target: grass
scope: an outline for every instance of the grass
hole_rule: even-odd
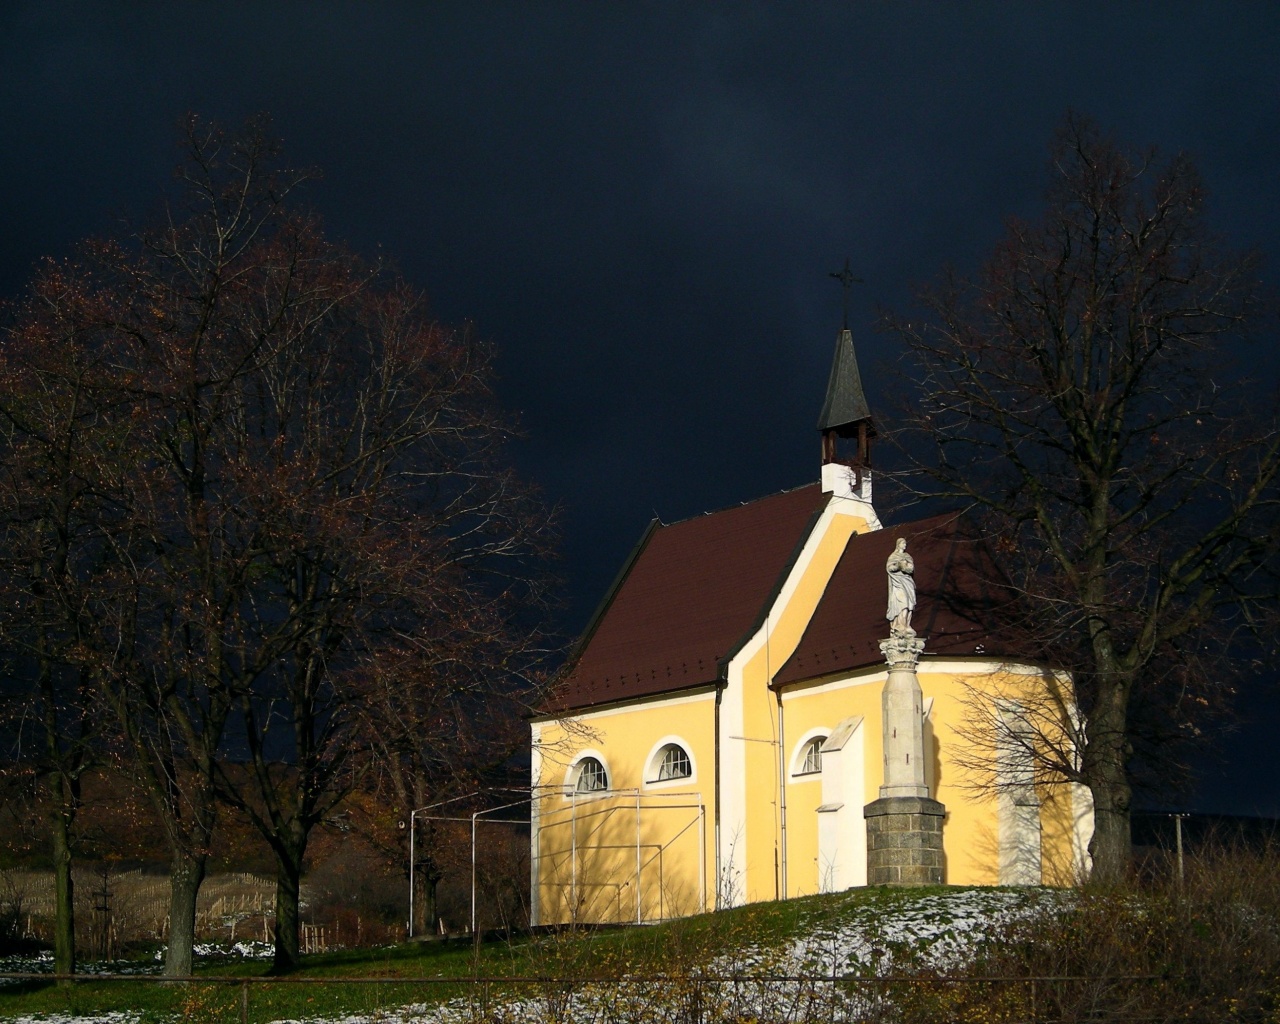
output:
[[[268,983],[250,985],[250,1021],[351,1018],[396,1022],[398,1007],[457,1000],[463,1005],[451,1023],[590,1020],[605,1024],[655,1024],[659,1021],[789,1020],[801,1024],[880,1013],[887,1005],[902,1024],[1006,1024],[1038,1016],[1075,1024],[1145,1020],[1280,1021],[1280,868],[1275,847],[1263,851],[1229,850],[1189,859],[1183,885],[1158,872],[1117,888],[1091,887],[1079,891],[963,889],[902,890],[870,889],[744,907],[643,928],[564,931],[482,946],[431,943],[310,955],[292,978],[323,980],[328,984]],[[46,981],[0,989],[0,1017],[43,1014],[69,1016],[131,1010],[150,1022],[185,1020],[195,1023],[239,1020],[240,986],[233,982],[172,987],[134,978],[58,987]],[[697,975],[774,974],[804,974],[813,981],[795,985],[707,985],[696,982]],[[269,965],[260,961],[205,962],[197,970],[203,977],[262,978]],[[587,986],[590,978],[631,978],[625,986]],[[558,980],[522,987],[509,979],[529,977]],[[852,982],[820,983],[847,973],[858,976]],[[512,996],[526,999],[523,1007],[502,1006]]]
[[[308,955],[292,978],[325,979],[329,985],[269,982],[249,986],[250,1021],[263,1021],[384,1012],[405,1005],[512,993],[553,997],[557,986],[473,985],[471,978],[553,977],[573,981],[625,975],[685,974],[746,948],[774,946],[816,921],[836,919],[845,914],[917,900],[929,891],[863,890],[833,895],[757,904],[642,928],[569,930],[475,947],[461,943],[426,943]],[[126,981],[89,981],[61,987],[48,982],[33,982],[0,990],[0,1017],[34,1014],[86,1015],[124,1010],[141,1011],[145,1020],[238,1021],[240,985],[221,983],[174,987],[132,978]],[[261,961],[202,962],[196,974],[209,977],[262,978],[269,966]],[[397,979],[419,977],[442,979],[430,985],[407,983]],[[343,978],[379,979],[378,983],[341,984]]]

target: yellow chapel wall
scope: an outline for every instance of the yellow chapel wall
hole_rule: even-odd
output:
[[[1066,724],[1048,710],[1061,706],[1060,716],[1069,713],[1053,692],[1062,685],[1054,675],[1030,665],[922,663],[919,674],[924,697],[935,699],[930,717],[936,755],[935,797],[948,807],[943,838],[950,884],[998,884],[1000,859],[997,797],[994,793],[994,749],[987,739],[991,727],[982,724],[989,710],[975,714],[975,705],[990,710],[998,701],[1011,701],[1040,709],[1034,726],[1043,734],[1036,742],[1064,745]],[[1082,849],[1092,828],[1091,809],[1078,791],[1064,784],[1050,785],[1040,778],[1035,786],[1040,802],[1042,884],[1071,885],[1083,878]],[[976,771],[965,764],[965,760],[982,762],[983,767]]]
[[[666,695],[559,719],[544,719],[533,723],[536,797],[531,852],[537,923],[652,921],[696,913],[714,906],[713,822],[714,818],[714,688],[695,693]],[[576,761],[584,755],[597,756],[606,766],[610,789],[604,794],[577,794],[572,791],[572,775]],[[677,742],[690,754],[693,777],[657,782],[652,762],[662,745]]]
[[[885,673],[879,672],[856,677],[786,688],[783,693],[787,798],[787,896],[799,896],[824,891],[823,877],[828,868],[819,861],[818,808],[823,802],[822,775],[796,775],[796,757],[805,741],[816,734],[827,736],[846,718],[861,715],[862,761],[860,773],[864,781],[862,792],[844,795],[855,818],[854,826],[866,832],[861,808],[877,796],[882,773],[881,694]],[[865,863],[860,874],[865,879]]]
[[[991,886],[999,882],[999,825],[997,800],[990,788],[991,778],[968,770],[963,762],[987,753],[974,744],[971,705],[977,693],[992,701],[1034,691],[1046,685],[1046,675],[1036,670],[988,663],[930,663],[926,658],[918,672],[925,704],[929,706],[926,763],[931,794],[947,808],[943,832],[946,884]],[[787,896],[821,892],[823,880],[819,852],[817,809],[823,799],[820,777],[794,775],[795,759],[805,735],[828,734],[848,716],[862,716],[862,801],[853,811],[861,828],[861,807],[878,798],[883,774],[882,693],[886,672],[879,670],[787,688],[784,694],[787,803]],[[1040,801],[1042,880],[1045,884],[1069,885],[1080,878],[1082,844],[1087,843],[1088,809],[1070,786],[1037,784]]]

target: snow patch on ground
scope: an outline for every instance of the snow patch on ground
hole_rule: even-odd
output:
[[[275,953],[272,944],[255,941],[242,941],[233,943],[199,943],[194,946],[194,954],[197,960],[214,960],[271,959]],[[160,973],[167,949],[162,945],[149,960],[125,959],[102,961],[80,961],[77,965],[77,974],[132,974],[143,975]],[[54,955],[49,949],[30,953],[0,957],[0,973],[23,973],[50,974],[54,972]]]
[[[1069,896],[1064,890],[1032,889],[973,889],[942,892],[889,907],[863,902],[852,902],[804,922],[809,933],[796,938],[787,951],[787,973],[824,976],[863,973],[870,967],[882,972],[915,963],[938,970],[958,969],[972,957],[978,945],[1009,924],[1058,909]]]
[[[281,1018],[273,1021],[269,1024],[469,1024],[476,1019],[465,1004],[412,1004],[390,1010],[379,1011],[373,1015],[363,1013],[337,1017],[311,1018]],[[503,1012],[510,1015],[510,1019],[532,1021],[540,1019],[531,1005],[527,1015],[519,1015],[525,1001],[503,1004]]]
[[[0,973],[21,973],[50,974],[54,973],[54,956],[52,951],[44,950],[28,954],[16,954],[0,958]],[[130,960],[113,960],[109,961],[82,961],[77,964],[77,973],[86,974],[153,974],[158,972],[159,967],[146,961]]]
[[[270,959],[274,957],[274,944],[260,941],[239,941],[231,944],[207,943],[199,943],[194,946],[194,953],[197,958],[210,959]],[[157,957],[163,959],[163,949]]]
[[[1044,889],[975,889],[946,891],[924,896],[897,891],[886,892],[882,900],[867,900],[863,894],[834,903],[828,901],[802,921],[798,934],[774,947],[756,946],[719,959],[706,971],[709,976],[780,975],[824,978],[844,974],[888,973],[912,965],[944,970],[957,968],[973,956],[980,943],[995,936],[1003,925],[1063,908],[1071,893]],[[857,1009],[858,995],[804,982],[743,981],[705,984],[702,993],[704,1011],[712,999],[724,1017],[797,1019],[816,1004],[846,1014]],[[612,1007],[645,998],[680,998],[667,989],[637,980],[636,991],[621,992],[612,986],[583,987],[553,1009],[544,998],[513,999],[489,1008],[490,1018],[511,1021],[564,1020],[599,1021],[613,1018]],[[277,1020],[271,1024],[462,1024],[474,1020],[474,1008],[463,999],[444,1004],[415,1004],[379,1013]]]

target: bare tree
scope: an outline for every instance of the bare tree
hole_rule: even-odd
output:
[[[379,748],[405,733],[404,710],[468,694],[470,722],[461,722],[436,749],[455,759],[455,772],[466,772],[468,751],[461,737],[499,732],[500,717],[488,697],[519,682],[511,667],[527,662],[538,629],[517,630],[512,622],[537,608],[542,580],[540,560],[548,542],[549,516],[501,462],[501,444],[509,432],[489,392],[490,352],[467,332],[447,330],[426,318],[422,298],[401,282],[362,272],[314,237],[300,263],[327,269],[329,282],[305,290],[333,295],[323,316],[313,318],[255,374],[242,416],[241,492],[268,547],[270,574],[256,592],[254,678],[239,689],[239,710],[252,767],[250,788],[227,786],[227,797],[246,811],[278,855],[276,967],[284,970],[296,964],[299,885],[310,831],[335,810],[371,763],[365,747]],[[451,659],[447,685],[423,665]]]
[[[483,724],[456,732],[469,736],[495,724],[479,695],[521,685],[540,631],[527,621],[540,599],[550,517],[504,463],[502,444],[511,433],[490,392],[491,352],[468,332],[446,329],[427,318],[421,296],[378,266],[368,266],[324,239],[314,219],[289,212],[284,201],[307,174],[279,169],[276,146],[260,121],[232,135],[190,120],[177,196],[160,226],[127,245],[95,243],[76,261],[46,268],[11,332],[0,392],[10,448],[46,474],[37,511],[57,534],[61,500],[73,511],[62,569],[31,560],[43,544],[14,528],[4,539],[5,585],[30,609],[55,582],[55,630],[27,615],[34,646],[65,636],[56,654],[110,712],[133,772],[150,795],[170,847],[172,889],[167,973],[186,976],[191,971],[196,903],[221,800],[245,812],[274,852],[278,867],[276,967],[297,963],[299,886],[309,836],[360,780],[362,743],[404,733],[409,687],[447,689]],[[25,477],[7,489],[15,524],[26,514]]]
[[[1131,153],[1079,116],[1065,121],[1053,144],[1045,214],[1037,224],[1012,221],[978,281],[949,281],[925,297],[930,311],[923,321],[890,322],[907,347],[914,401],[901,437],[914,493],[959,501],[977,510],[1004,566],[1006,581],[1022,591],[1022,651],[1070,672],[1069,691],[1049,715],[1078,714],[1078,734],[1044,763],[1059,779],[1084,784],[1092,794],[1096,827],[1090,845],[1095,879],[1114,881],[1128,868],[1131,767],[1139,721],[1211,697],[1216,677],[1205,666],[1206,655],[1219,672],[1275,593],[1276,483],[1280,442],[1272,412],[1252,417],[1246,403],[1255,391],[1229,367],[1261,309],[1256,260],[1227,253],[1203,224],[1204,190],[1188,158]]]
[[[290,290],[291,268],[263,261],[264,245],[289,227],[281,203],[305,174],[270,173],[274,149],[259,124],[231,139],[193,119],[189,124],[178,199],[158,228],[128,245],[91,243],[74,262],[47,267],[34,283],[32,300],[9,334],[11,367],[3,400],[15,441],[41,460],[71,462],[82,531],[70,535],[62,586],[63,631],[75,636],[67,656],[94,681],[97,697],[110,709],[133,770],[151,797],[171,850],[171,902],[167,974],[185,975],[191,972],[196,898],[204,873],[217,811],[215,784],[227,723],[237,696],[247,619],[264,554],[259,538],[245,526],[230,482],[224,440],[243,377],[278,344],[279,325],[298,297]],[[65,396],[61,406],[76,410],[81,430],[65,430],[56,406],[31,400],[46,391]],[[36,596],[50,581],[9,575],[9,584]]]
[[[4,696],[0,721],[6,747],[0,785],[22,803],[33,802],[41,811],[48,832],[49,850],[54,878],[54,965],[56,974],[73,974],[76,963],[73,863],[79,844],[78,818],[84,805],[83,784],[85,776],[100,762],[101,753],[93,689],[83,673],[50,655],[51,644],[36,621],[28,631],[8,623],[5,632],[11,654],[9,686]],[[36,648],[32,656],[19,653],[30,643]],[[40,790],[38,798],[32,802],[33,790]]]
[[[0,356],[0,596],[0,639],[9,676],[3,703],[3,722],[8,743],[6,777],[34,780],[44,788],[55,882],[55,969],[66,974],[75,969],[75,933],[72,865],[84,775],[100,763],[101,713],[95,669],[80,656],[91,629],[86,601],[94,580],[101,580],[106,539],[127,526],[127,506],[97,472],[98,456],[107,440],[100,413],[120,399],[111,393],[100,350],[76,337],[79,321],[62,316],[68,295],[84,300],[74,276],[49,264],[28,304],[8,323]]]

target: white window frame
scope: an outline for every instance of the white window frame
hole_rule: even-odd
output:
[[[690,743],[679,735],[668,735],[660,739],[651,749],[644,763],[643,787],[647,790],[686,787],[697,781],[698,768]],[[665,751],[672,746],[680,748],[688,758],[690,767],[690,775],[666,779],[658,779]]]
[[[608,761],[600,751],[593,749],[586,749],[579,752],[570,763],[566,771],[564,783],[564,798],[568,800],[579,800],[603,797],[613,792],[614,786],[614,775]],[[606,788],[598,790],[577,791],[577,787],[583,762],[589,759],[596,759],[604,769]]]
[[[824,742],[830,737],[832,729],[824,727],[817,727],[809,730],[802,735],[794,747],[790,761],[790,774],[792,781],[799,783],[820,780],[822,776],[821,770],[815,771],[805,771],[807,749],[814,740]]]

